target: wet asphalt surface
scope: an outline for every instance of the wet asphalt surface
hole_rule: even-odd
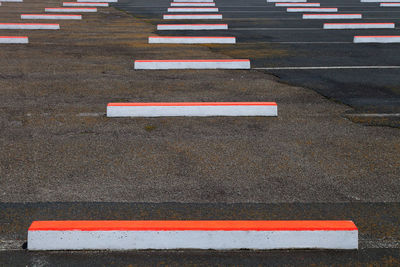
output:
[[[155,35],[166,36],[235,36],[237,40],[237,45],[215,46],[209,46],[213,50],[235,57],[239,56],[251,59],[252,68],[306,67],[367,66],[400,66],[400,44],[352,44],[354,35],[400,35],[400,8],[380,8],[378,3],[361,3],[357,0],[343,1],[332,0],[312,1],[321,3],[321,7],[337,7],[340,14],[362,14],[364,19],[314,20],[302,20],[302,13],[287,13],[285,7],[275,7],[275,3],[267,3],[263,0],[253,0],[249,1],[239,0],[230,1],[226,0],[216,0],[216,5],[223,16],[223,20],[209,20],[205,21],[197,20],[162,20],[162,15],[167,13],[170,2],[162,0],[152,1],[137,0],[133,1],[122,0],[114,6],[141,18],[147,19],[154,24],[217,23],[228,23],[229,31],[155,31]],[[355,107],[357,112],[378,113],[400,113],[400,68],[392,69],[356,69],[302,70],[265,70],[268,74],[273,74],[285,82],[310,88],[327,97]],[[323,30],[324,22],[339,23],[366,22],[371,23],[396,22],[396,29],[330,30]],[[272,54],[271,50],[280,51]]]

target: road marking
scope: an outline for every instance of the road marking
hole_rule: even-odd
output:
[[[273,30],[271,31],[280,30],[324,30],[321,28],[230,28],[230,30],[247,30],[251,31],[258,30]]]
[[[105,113],[103,112],[88,112],[84,113],[80,113],[75,116],[82,117],[94,117],[105,116]]]
[[[276,6],[230,6],[218,5],[219,8],[261,8],[272,9],[276,9]],[[169,7],[170,6],[154,6],[148,7],[150,6],[144,6],[132,5],[126,4],[128,5],[124,5],[124,7],[128,7],[147,8],[156,8],[162,10]],[[355,8],[361,8],[359,7],[366,8],[376,8],[378,7],[374,5],[366,6],[368,5],[359,6],[355,6],[339,5],[335,5],[336,7]],[[306,3],[297,3],[300,4],[308,4]],[[292,4],[297,4],[295,3],[289,3]],[[101,0],[96,0],[99,1]],[[81,0],[83,1],[85,0]]]
[[[324,30],[324,28],[230,28],[230,30],[234,30],[243,31],[247,30],[250,31],[259,31],[257,30],[264,31],[284,31],[301,30]],[[394,30],[398,30],[400,29],[399,27],[393,28],[391,27],[390,29]]]
[[[320,70],[339,69],[400,69],[400,65],[398,66],[330,66],[310,67],[267,67],[253,68],[251,69],[260,70]]]
[[[8,251],[23,250],[22,245],[23,247],[24,241],[22,240],[0,240],[0,251]]]
[[[363,114],[346,114],[347,116],[364,117],[400,117],[400,113],[368,113],[370,114],[367,113]],[[397,242],[399,242],[398,240]]]
[[[262,42],[246,43],[242,42],[241,44],[256,44],[260,43],[267,44],[355,44],[352,42],[331,42],[327,41],[315,42],[306,42],[308,41],[300,42],[296,42],[284,41],[282,42]]]

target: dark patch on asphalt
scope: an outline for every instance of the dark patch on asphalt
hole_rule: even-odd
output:
[[[213,51],[237,58],[251,58],[252,67],[293,67],[300,66],[304,67],[327,66],[377,66],[400,65],[399,44],[352,44],[353,36],[358,35],[399,35],[399,29],[348,30],[322,30],[322,24],[330,22],[366,22],[371,23],[378,22],[393,22],[398,24],[400,17],[400,12],[395,8],[380,8],[378,4],[372,3],[361,3],[355,0],[349,1],[321,1],[321,7],[339,7],[339,13],[363,13],[363,20],[301,20],[302,13],[288,13],[284,7],[275,7],[273,3],[267,3],[263,0],[248,1],[236,0],[232,1],[222,0],[217,1],[216,5],[223,16],[224,20],[191,20],[162,20],[162,15],[167,13],[168,4],[160,0],[149,2],[140,0],[134,1],[122,0],[115,6],[136,16],[139,15],[155,25],[159,23],[228,23],[231,29],[227,31],[155,31],[156,34],[163,36],[237,36],[237,45],[205,45]],[[356,108],[356,112],[395,113],[400,112],[400,92],[391,88],[397,88],[400,83],[400,69],[343,69],[341,70],[266,70],[265,72],[275,75],[285,82],[310,88],[327,97],[341,102]],[[391,119],[390,126],[400,126],[400,118]],[[264,46],[271,41],[273,47],[272,51]],[[327,42],[320,44],[307,44],[307,42]],[[274,53],[274,50],[280,51],[285,53]],[[383,120],[382,125],[388,125]],[[254,28],[246,31],[245,28]],[[294,42],[289,44],[281,42]],[[285,28],[279,32],[279,28]]]

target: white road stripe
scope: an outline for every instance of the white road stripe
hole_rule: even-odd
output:
[[[347,116],[362,117],[400,117],[400,113],[368,113],[364,114],[346,114]],[[397,245],[399,245],[398,241],[397,240]]]
[[[331,66],[311,67],[269,67],[253,68],[251,69],[262,70],[320,70],[339,69],[400,69],[400,65],[398,66]]]
[[[259,31],[257,30],[264,31],[284,31],[301,30],[325,30],[322,28],[230,28],[230,30],[245,31],[245,30],[252,31]],[[399,30],[400,28],[391,28],[391,30]]]
[[[327,41],[315,42],[305,42],[307,41],[301,42],[295,42],[285,41],[283,42],[257,42],[249,43],[251,42],[246,43],[242,42],[241,44],[257,44],[261,43],[266,44],[355,44],[352,42],[331,42]]]
[[[230,28],[230,30],[247,30],[251,31],[258,30],[273,30],[271,31],[278,30],[323,30],[323,28]]]

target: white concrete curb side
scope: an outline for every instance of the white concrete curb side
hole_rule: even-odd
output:
[[[218,8],[168,8],[168,12],[178,13],[183,12],[218,12]]]
[[[236,42],[236,38],[234,37],[204,37],[200,36],[192,37],[194,36],[189,37],[185,36],[176,36],[172,37],[170,36],[166,37],[160,36],[150,36],[148,40],[149,43],[152,44],[157,43],[172,44],[213,44],[217,43],[224,44],[235,44]]]
[[[358,230],[352,221],[52,221],[35,221],[28,230],[28,250],[108,250],[173,249],[213,249],[220,250],[243,249],[255,249],[259,250],[278,249],[358,249]]]
[[[320,7],[320,3],[277,3],[276,2],[275,7]]]
[[[395,23],[324,23],[323,28],[326,29],[394,29],[395,27]]]
[[[362,3],[386,3],[384,2],[389,3],[395,3],[400,2],[400,0],[361,0]]]
[[[336,8],[287,8],[287,12],[338,12],[338,9]]]
[[[161,24],[157,25],[157,30],[227,30],[228,28],[228,24]]]
[[[166,19],[174,20],[178,20],[182,19],[186,20],[191,19],[222,19],[222,14],[183,14],[181,15],[165,15],[164,14],[163,19],[168,20]]]
[[[134,69],[140,70],[141,69],[150,69],[154,70],[171,69],[250,69],[250,60],[246,59],[231,59],[227,60],[135,60],[134,65]]]
[[[81,3],[75,2],[64,2],[63,5],[65,7],[109,7],[109,5],[108,3],[98,2],[97,3],[95,2],[89,3],[91,2],[79,2]]]
[[[28,37],[20,36],[0,36],[0,44],[25,44],[29,43]]]
[[[197,117],[216,116],[277,116],[277,105],[273,102],[214,102],[210,103],[204,102],[200,102],[188,103],[182,102],[180,103],[109,103],[107,106],[107,117],[158,117],[181,116],[193,116]]]
[[[354,43],[400,43],[400,36],[354,36]]]
[[[361,19],[363,15],[359,14],[303,14],[303,19]]]
[[[174,0],[173,2],[179,3],[184,2],[193,2],[197,3],[195,2],[200,3],[211,3],[214,1],[212,0]]]
[[[45,8],[45,12],[52,12],[71,13],[89,12],[97,12],[97,8]]]
[[[265,2],[270,3],[305,3],[308,1],[306,0],[268,0]]]
[[[0,29],[19,29],[38,30],[46,29],[49,30],[56,30],[60,29],[60,25],[58,24],[50,24],[30,23],[0,23]]]
[[[21,19],[43,19],[62,20],[81,20],[83,16],[79,15],[58,15],[40,14],[22,14],[21,17]]]
[[[172,2],[171,5],[171,7],[215,7],[215,3],[211,3],[188,2],[184,2],[178,3]]]
[[[100,0],[102,1],[98,0],[77,0],[77,2],[82,2],[87,3],[91,2],[98,3],[96,2],[107,3],[116,3],[119,1],[117,0]]]
[[[400,3],[382,3],[381,2],[380,7],[400,7]]]

